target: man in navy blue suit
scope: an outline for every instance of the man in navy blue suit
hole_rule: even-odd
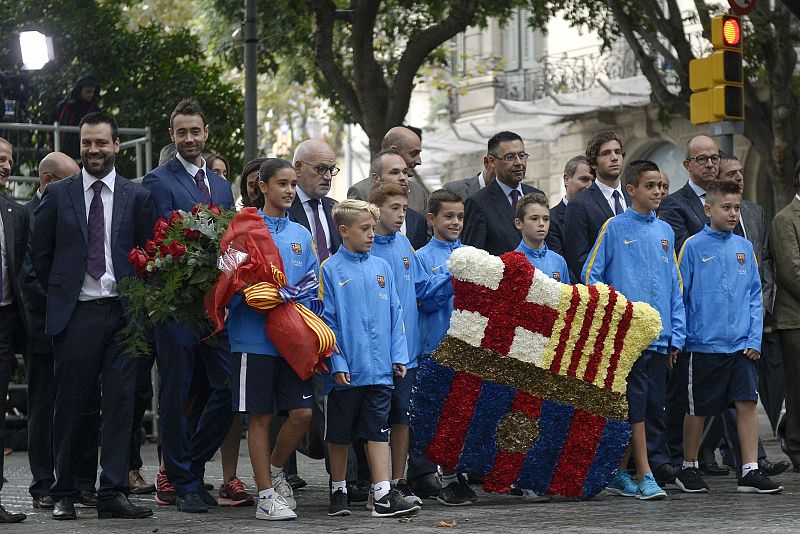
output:
[[[565,247],[563,233],[563,227],[568,203],[592,185],[594,176],[588,160],[585,155],[578,155],[573,157],[566,163],[563,176],[565,195],[561,201],[550,209],[550,229],[546,238],[546,242],[549,249],[563,256]],[[579,274],[569,271],[570,280],[579,281]]]
[[[160,380],[160,431],[162,454],[167,477],[177,492],[178,509],[185,512],[201,513],[218,504],[203,486],[205,463],[209,461],[227,434],[233,416],[229,383],[231,360],[227,337],[220,335],[214,345],[207,344],[184,323],[169,322],[158,326],[155,334]],[[208,126],[200,106],[194,100],[182,100],[171,113],[169,133],[178,150],[176,157],[145,175],[142,185],[151,192],[158,216],[167,218],[174,209],[189,211],[197,204],[214,204],[223,209],[230,209],[234,202],[230,183],[208,169],[202,155],[208,135]],[[189,395],[195,368],[199,362],[205,369],[211,392],[193,433],[184,410],[184,404]]]
[[[104,113],[94,112],[83,117],[80,124],[80,150],[83,167],[81,172],[48,186],[36,211],[31,258],[36,274],[47,293],[45,334],[53,336],[53,354],[56,389],[53,420],[55,479],[49,493],[56,501],[52,517],[62,520],[76,519],[74,501],[78,494],[76,483],[76,462],[80,454],[83,415],[93,408],[98,383],[102,390],[101,409],[102,433],[100,463],[102,469],[97,499],[98,518],[139,518],[153,515],[150,509],[132,505],[128,500],[128,460],[134,404],[135,362],[122,348],[122,331],[127,319],[118,290],[120,280],[135,274],[127,256],[132,248],[143,246],[152,233],[155,216],[151,196],[147,191],[117,174],[114,165],[119,143],[116,120]]]
[[[599,232],[606,220],[625,211],[630,203],[627,193],[621,185],[620,179],[624,158],[622,143],[618,136],[612,131],[602,131],[591,138],[587,145],[586,156],[596,180],[585,192],[569,202],[565,213],[562,238],[565,259],[571,272],[581,273],[588,254],[595,243]]]

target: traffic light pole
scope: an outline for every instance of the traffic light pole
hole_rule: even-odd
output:
[[[729,154],[734,154],[734,134],[743,134],[744,128],[744,121],[720,121],[722,122],[711,123],[709,126],[709,134],[713,137],[719,137],[719,145],[722,152]]]

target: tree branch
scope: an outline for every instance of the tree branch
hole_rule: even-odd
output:
[[[381,0],[361,0],[353,3],[353,23],[351,27],[353,44],[353,78],[356,88],[363,88],[357,94],[361,108],[364,113],[364,121],[362,125],[370,137],[381,128],[383,124],[376,124],[376,119],[385,117],[385,112],[387,105],[387,98],[389,90],[381,66],[375,58],[374,42],[375,26]]]

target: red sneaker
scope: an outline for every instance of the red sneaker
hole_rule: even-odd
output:
[[[218,502],[220,506],[242,507],[247,506],[252,506],[255,502],[253,497],[245,491],[245,485],[236,477],[233,478],[220,486],[218,496]]]
[[[156,504],[168,506],[175,505],[177,497],[177,492],[170,482],[165,473],[160,469],[156,478],[156,495],[154,500]]]

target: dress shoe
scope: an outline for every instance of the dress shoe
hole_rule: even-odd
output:
[[[774,463],[771,462],[765,458],[759,461],[759,468],[763,473],[769,477],[772,477],[780,474],[786,471],[790,466],[791,468],[791,463],[787,461],[781,461]]]
[[[53,519],[60,520],[75,520],[77,516],[76,515],[73,499],[72,497],[64,497],[55,502],[52,514]]]
[[[730,471],[727,467],[719,465],[715,463],[702,463],[698,465],[702,474],[708,476],[727,476]]]
[[[148,517],[153,515],[152,509],[136,506],[131,503],[124,494],[118,493],[111,501],[99,502],[97,506],[98,519],[122,518],[123,519],[135,519]]]
[[[408,484],[415,495],[421,498],[435,498],[441,490],[441,484],[436,473],[431,473],[424,475],[408,480]]]
[[[81,490],[75,499],[75,502],[83,506],[92,508],[96,506],[97,503],[96,494],[94,491],[86,490]]]
[[[190,513],[208,513],[208,508],[201,498],[198,492],[193,492],[182,496],[179,495],[176,500],[176,504],[179,511]]]
[[[658,485],[663,487],[665,484],[669,484],[674,482],[677,475],[681,470],[669,463],[665,463],[658,467],[653,473],[655,478]]]
[[[293,491],[303,488],[307,486],[307,482],[303,478],[296,474],[291,474],[286,477],[286,481],[288,482],[291,487]]]
[[[130,494],[147,494],[155,492],[156,488],[154,484],[147,483],[142,476],[139,469],[129,471],[128,477]]]
[[[209,507],[214,507],[218,506],[218,502],[214,498],[204,486],[201,486],[197,493],[204,504]]]
[[[0,504],[0,523],[18,523],[23,521],[27,518],[26,514],[10,512],[6,510]]]
[[[55,503],[54,499],[50,496],[43,496],[41,497],[37,497],[33,499],[32,505],[34,509],[53,509]]]

